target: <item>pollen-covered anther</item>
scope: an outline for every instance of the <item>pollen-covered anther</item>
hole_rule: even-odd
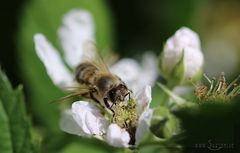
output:
[[[136,102],[135,102],[132,97],[129,101],[130,102],[126,105],[121,105],[121,103],[118,103],[114,106],[115,114],[113,117],[113,121],[119,126],[123,128],[136,127],[137,122],[139,115],[137,111]]]

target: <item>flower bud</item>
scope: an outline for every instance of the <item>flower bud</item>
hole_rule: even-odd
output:
[[[150,129],[152,133],[156,136],[160,138],[170,138],[170,137],[179,133],[179,125],[178,121],[175,116],[172,115],[169,110],[163,107],[158,107],[160,108],[155,109],[152,116]]]
[[[173,35],[173,36],[168,39],[164,47],[164,49],[161,56],[160,67],[162,74],[166,77],[168,81],[170,81],[175,84],[173,86],[181,84],[183,84],[185,80],[190,78],[194,79],[196,78],[201,74],[202,70],[202,67],[204,62],[204,58],[201,50],[199,38],[197,34],[188,28],[184,27],[180,29]]]

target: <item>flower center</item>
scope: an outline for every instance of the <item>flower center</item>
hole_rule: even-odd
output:
[[[123,102],[117,103],[114,107],[115,114],[114,114],[113,118],[113,122],[117,124],[122,128],[126,129],[129,132],[131,139],[129,143],[129,144],[134,145],[135,143],[135,135],[137,123],[139,118],[139,114],[137,111],[137,107],[136,102],[134,98],[129,98],[131,99]]]

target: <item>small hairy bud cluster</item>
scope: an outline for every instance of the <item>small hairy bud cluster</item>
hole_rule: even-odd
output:
[[[194,92],[198,98],[200,102],[207,101],[221,101],[225,102],[230,100],[239,94],[240,94],[240,85],[238,84],[237,83],[240,77],[240,75],[233,81],[232,82],[228,84],[226,81],[226,79],[224,73],[222,72],[221,76],[220,76],[217,81],[216,78],[214,78],[210,79],[205,73],[204,76],[208,82],[209,82],[210,86],[202,85],[194,85],[196,88]]]

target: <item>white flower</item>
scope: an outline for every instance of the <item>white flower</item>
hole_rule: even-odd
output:
[[[86,48],[83,50],[85,44],[90,41],[94,41],[95,28],[92,17],[90,13],[84,10],[70,10],[63,18],[63,24],[58,31],[59,37],[63,51],[64,55],[64,59],[62,60],[59,53],[46,38],[44,35],[39,33],[34,35],[35,48],[38,56],[43,63],[48,73],[54,84],[61,88],[72,86],[75,84],[74,75],[69,71],[63,60],[74,70],[86,57],[94,57],[93,52],[88,52]],[[131,90],[135,91],[140,89],[147,85],[153,86],[156,80],[158,74],[157,63],[157,58],[151,53],[147,53],[143,56],[142,65],[141,65],[135,60],[126,58],[121,60],[112,66],[110,68],[111,72],[117,75],[128,85]]]
[[[89,137],[93,136],[100,139],[104,140],[111,145],[117,147],[130,147],[129,142],[131,138],[130,134],[126,130],[121,128],[115,123],[110,123],[110,120],[104,117],[101,113],[99,109],[94,103],[81,101],[77,101],[72,104],[72,110],[66,110],[62,115],[60,125],[61,129],[66,132],[72,134]],[[152,109],[148,108],[151,101],[151,86],[147,86],[139,91],[135,99],[137,102],[138,113],[140,114],[138,121],[135,137],[136,140],[135,145],[139,144],[144,135],[149,127],[152,115]]]
[[[89,57],[90,52],[83,51],[83,46],[85,42],[94,40],[95,29],[93,23],[91,15],[89,12],[82,10],[72,10],[63,17],[63,24],[58,31],[64,55],[62,59],[59,53],[46,38],[43,34],[35,34],[34,36],[35,48],[38,56],[43,63],[50,77],[55,85],[61,88],[75,86],[74,76],[68,68],[69,67],[73,70],[83,61],[86,56]],[[103,140],[116,147],[129,147],[129,142],[132,136],[124,129],[122,129],[103,115],[97,106],[93,103],[82,101],[77,101],[72,104],[72,108],[63,112],[60,123],[61,129],[66,132],[72,134],[89,137],[96,137]],[[152,85],[156,78],[157,74],[156,61],[152,55],[148,54],[143,58],[143,66],[141,66],[134,60],[124,59],[115,65],[110,69],[114,72],[124,72],[123,76],[120,74],[118,75],[132,87],[138,90],[144,87],[144,89],[139,92],[135,98],[137,105],[138,113],[140,116],[138,120],[136,134],[136,145],[139,143],[143,135],[149,127],[152,111],[149,107],[149,104],[151,100],[151,87],[149,86],[145,87],[145,85],[150,84]],[[67,66],[64,64],[66,61]],[[138,72],[135,74],[132,72]]]
[[[143,59],[141,65],[135,60],[133,59],[128,58],[124,58],[119,61],[115,64],[110,67],[110,71],[120,77],[128,86],[131,90],[136,91],[142,88],[147,85],[149,85],[153,86],[155,82],[157,79],[158,73],[157,60],[156,56],[152,53],[150,52],[148,52],[143,55]]]
[[[184,27],[182,27],[171,37],[168,39],[165,45],[163,52],[162,62],[162,66],[164,70],[170,72],[179,61],[184,50],[184,58],[185,74],[185,78],[189,78],[193,77],[199,72],[203,65],[204,59],[202,51],[201,52],[200,41],[198,35],[194,32],[188,28]]]

